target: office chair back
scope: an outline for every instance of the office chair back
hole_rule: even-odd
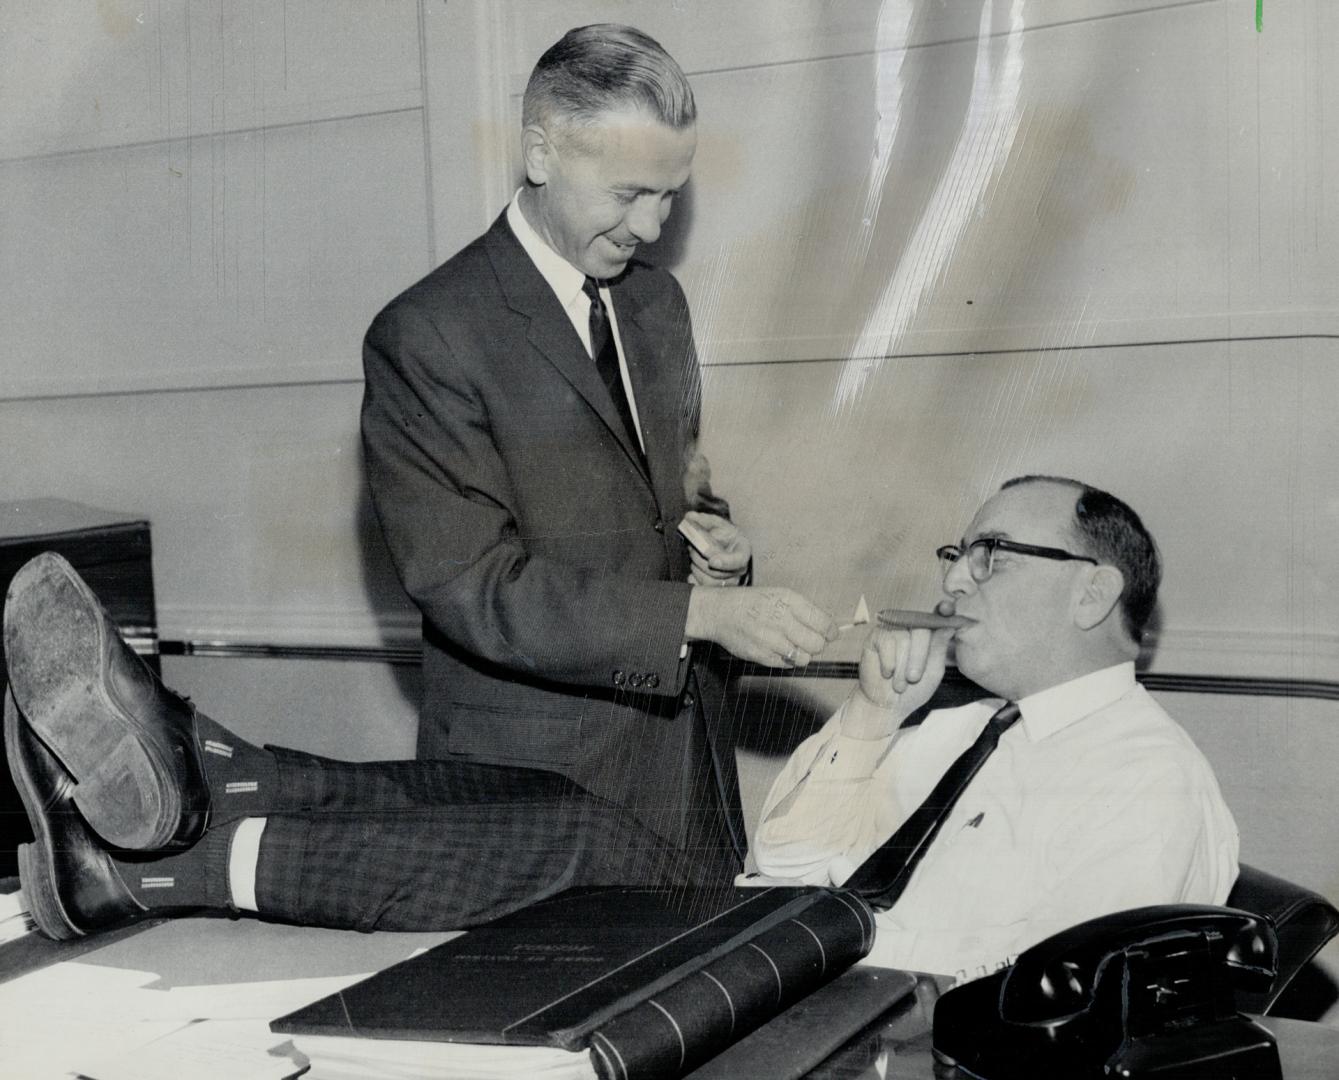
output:
[[[1339,911],[1321,894],[1242,863],[1238,879],[1227,900],[1227,906],[1270,917],[1278,938],[1278,975],[1268,992],[1237,992],[1238,1007],[1248,1013],[1267,1014],[1294,977],[1339,930]]]

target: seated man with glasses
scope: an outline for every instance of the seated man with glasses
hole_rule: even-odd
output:
[[[935,629],[875,629],[864,649],[857,689],[821,730],[798,747],[769,791],[753,849],[760,872],[771,881],[847,884],[880,907],[873,960],[900,968],[971,977],[984,974],[1050,934],[1100,914],[1151,904],[1182,902],[1223,904],[1237,875],[1238,835],[1211,768],[1186,734],[1134,680],[1134,661],[1156,598],[1161,571],[1155,543],[1134,511],[1112,495],[1069,479],[1029,475],[1009,481],[981,507],[961,543],[938,548],[946,597],[939,610],[961,625]],[[902,725],[928,702],[943,678],[950,640],[959,670],[998,699],[929,713],[919,725]]]

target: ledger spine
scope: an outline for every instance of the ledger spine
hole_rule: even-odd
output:
[[[840,889],[817,893],[813,903],[601,1026],[590,1037],[591,1059],[600,1080],[667,1080],[682,1076],[832,979],[870,951],[875,933],[872,909],[855,894]]]

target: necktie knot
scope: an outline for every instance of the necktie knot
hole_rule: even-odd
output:
[[[1021,715],[1020,707],[1015,702],[1008,702],[995,712],[988,721],[988,726],[994,729],[997,737],[1001,735],[1017,721]]]

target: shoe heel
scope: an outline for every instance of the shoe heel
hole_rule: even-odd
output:
[[[54,940],[72,940],[86,935],[72,924],[59,900],[54,881],[50,881],[46,869],[51,867],[53,861],[49,858],[43,859],[36,849],[36,844],[22,844],[17,850],[21,886],[28,906],[28,912],[41,933]]]

